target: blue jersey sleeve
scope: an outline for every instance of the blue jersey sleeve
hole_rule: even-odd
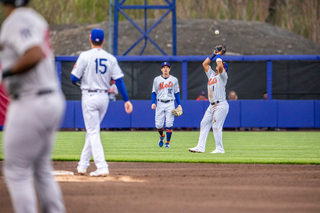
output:
[[[71,80],[74,84],[75,83],[79,81],[79,78],[78,78],[72,74],[71,75]]]
[[[152,105],[153,104],[154,104],[156,100],[157,95],[154,91],[151,96]]]
[[[118,89],[120,92],[121,96],[122,96],[124,101],[126,102],[129,101],[129,100],[126,88],[122,78],[118,78],[120,79],[115,80],[116,85]]]
[[[179,92],[174,94],[175,95],[175,99],[178,105],[181,105],[180,97],[180,93]]]

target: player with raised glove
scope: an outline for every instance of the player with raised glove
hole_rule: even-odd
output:
[[[178,107],[176,109],[172,110],[172,114],[178,117],[182,115],[183,114],[183,110],[181,106],[182,105],[178,105]]]
[[[205,152],[206,142],[208,134],[211,128],[213,129],[214,136],[216,147],[216,149],[211,153],[215,154],[220,153],[226,153],[223,147],[222,138],[222,131],[224,122],[229,111],[229,105],[226,99],[226,86],[228,78],[228,73],[227,75],[228,68],[227,64],[222,60],[221,55],[225,54],[226,50],[226,46],[219,45],[214,48],[214,53],[207,58],[202,64],[208,80],[207,86],[208,90],[208,98],[210,103],[201,122],[200,130],[200,134],[197,146],[193,148],[189,148],[189,152],[201,153]],[[216,62],[216,67],[211,67],[210,65],[214,57]]]

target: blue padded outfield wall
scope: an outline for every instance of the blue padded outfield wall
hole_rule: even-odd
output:
[[[224,126],[225,128],[242,127],[267,127],[290,128],[320,128],[320,101],[316,100],[300,101],[295,100],[291,101],[274,100],[270,101],[260,100],[239,100],[237,101],[228,101],[230,108]],[[120,101],[110,102],[108,110],[104,119],[101,124],[101,128],[155,128],[155,111],[151,109],[151,101],[133,100],[133,112],[129,115],[124,112],[124,102]],[[205,111],[209,105],[209,101],[198,101],[188,100],[182,102],[184,113],[181,117],[175,118],[174,127],[200,127],[200,123]],[[83,118],[81,107],[81,101],[68,101],[65,117],[61,127],[64,128],[85,128]]]
[[[278,55],[268,56],[224,56],[223,60],[229,64],[229,78],[227,86],[227,93],[232,90],[236,90],[240,99],[236,101],[229,101],[230,109],[224,127],[228,128],[247,127],[305,128],[320,128],[320,56],[314,55],[294,55],[290,56]],[[155,128],[154,119],[155,111],[151,109],[151,84],[155,76],[160,74],[159,70],[153,71],[163,61],[171,62],[173,75],[179,79],[182,104],[184,111],[183,115],[175,119],[174,127],[185,127],[189,128],[200,127],[200,123],[205,111],[209,105],[209,101],[194,101],[200,90],[205,91],[207,80],[201,69],[201,65],[206,56],[117,56],[119,63],[125,74],[124,80],[126,84],[129,96],[133,104],[133,114],[127,115],[124,110],[124,103],[121,98],[114,102],[110,102],[108,110],[104,119],[101,124],[101,128]],[[81,93],[69,82],[72,67],[77,58],[72,56],[58,56],[56,60],[56,66],[59,77],[62,82],[62,89],[67,98],[67,109],[61,128],[84,128],[80,97]],[[143,73],[144,80],[137,78],[136,74],[127,71],[128,66],[135,70],[141,67],[139,73]],[[268,100],[261,100],[262,91],[268,92]],[[143,83],[141,89],[135,90],[134,86],[139,84]],[[153,70],[148,71],[150,66]],[[148,76],[149,71],[152,75]]]

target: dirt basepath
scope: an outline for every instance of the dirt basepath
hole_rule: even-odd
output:
[[[109,163],[110,171],[110,176],[104,179],[99,178],[96,183],[89,177],[78,176],[76,170],[77,162],[54,162],[54,169],[75,172],[76,178],[84,181],[59,181],[63,194],[67,212],[137,212],[141,213],[158,212],[276,212],[320,212],[320,165],[270,165],[238,164],[197,164],[175,163],[123,163],[113,162]],[[0,173],[0,206],[1,212],[12,212],[11,203],[7,188],[4,182],[2,173]],[[88,170],[89,173],[95,169],[93,163]],[[1,169],[4,162],[0,162]]]

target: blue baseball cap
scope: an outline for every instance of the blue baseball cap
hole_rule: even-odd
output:
[[[170,67],[170,64],[168,62],[164,62],[161,64],[161,69],[163,66],[167,66]]]
[[[102,42],[104,39],[104,31],[102,29],[96,28],[92,30],[90,36],[91,40],[97,42]]]

